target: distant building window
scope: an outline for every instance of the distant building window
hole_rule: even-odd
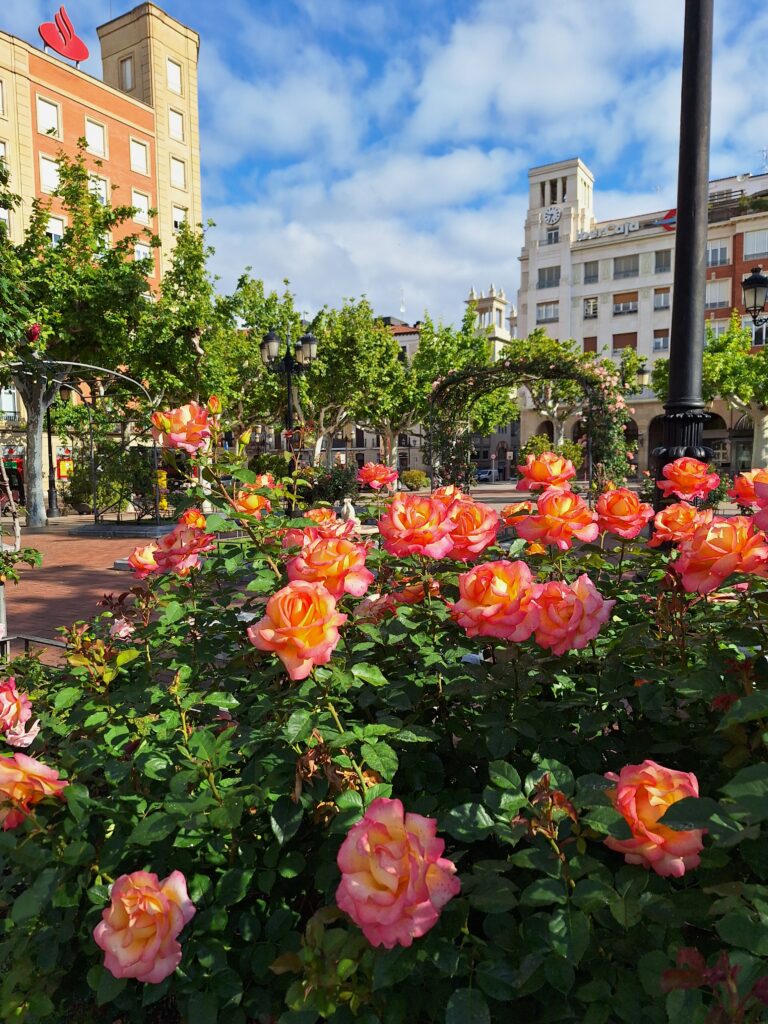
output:
[[[106,129],[104,125],[89,118],[85,119],[85,136],[88,150],[91,154],[104,157],[106,154]]]
[[[654,289],[654,302],[653,306],[654,310],[669,310],[670,306],[670,289],[667,287]]]
[[[141,243],[136,243],[134,249],[134,256],[136,261],[151,258],[151,249],[148,245]]]
[[[542,288],[559,287],[560,281],[560,266],[548,267],[539,268],[538,273],[538,277],[537,288]]]
[[[42,156],[40,158],[40,182],[42,191],[50,193],[55,192],[59,185],[59,169],[57,161],[53,158]]]
[[[750,258],[760,256],[768,256],[768,230],[757,230],[744,232],[744,258]]]
[[[502,326],[502,312],[499,308],[496,311],[496,326],[501,329]]]
[[[173,222],[173,228],[174,232],[178,232],[181,228],[182,224],[187,220],[187,210],[178,206],[173,206],[172,210]]]
[[[718,240],[707,242],[706,263],[708,267],[714,267],[726,265],[729,263],[727,239]]]
[[[634,292],[620,293],[613,295],[613,315],[624,315],[638,312],[638,292]]]
[[[101,205],[107,205],[108,197],[108,184],[107,180],[99,176],[91,174],[89,177],[89,188],[91,192],[98,200]]]
[[[597,336],[591,336],[583,338],[583,351],[586,353],[597,353]]]
[[[598,297],[588,297],[583,299],[583,315],[584,319],[594,319],[598,317]]]
[[[559,243],[559,230],[558,228],[547,230],[545,244],[550,245]]]
[[[559,302],[549,302],[547,303],[539,303],[536,307],[536,324],[553,323],[559,321]]]
[[[0,224],[3,225],[6,232],[10,232],[10,211],[4,208],[0,208]]]
[[[766,332],[768,324],[763,324],[758,327],[753,324],[751,317],[747,316],[742,319],[742,327],[749,329],[752,333],[752,345],[756,347],[762,347],[766,345]],[[722,334],[727,328],[728,324],[726,323],[723,330],[719,330],[718,334]],[[708,326],[715,327],[714,323],[710,322]]]
[[[146,144],[134,139],[130,139],[130,165],[132,170],[144,174],[149,174],[148,148]]]
[[[184,141],[184,118],[182,113],[173,109],[169,109],[169,136],[175,140]]]
[[[655,273],[666,273],[671,272],[671,259],[672,253],[671,249],[666,249],[655,252]]]
[[[7,164],[7,144],[4,140],[0,140],[0,160]]]
[[[170,58],[167,58],[167,85],[169,90],[180,95],[182,92],[182,68],[180,64]]]
[[[0,78],[0,115],[6,115],[6,105],[5,86],[5,82]]]
[[[654,330],[653,347],[654,352],[668,351],[670,343],[670,334],[668,328]]]
[[[596,283],[598,281],[599,273],[599,260],[592,260],[584,263],[584,284]]]
[[[617,257],[614,258],[614,279],[628,278],[638,276],[639,272],[639,254],[632,254],[632,255]]]
[[[46,236],[52,245],[56,245],[62,240],[65,228],[65,223],[62,218],[54,217],[49,217],[46,232]]]
[[[175,157],[171,157],[170,165],[171,171],[171,185],[182,190],[186,188],[186,167],[184,161]]]
[[[36,101],[37,123],[37,129],[39,133],[51,135],[56,138],[61,138],[60,108],[58,104],[42,97],[38,96]]]
[[[626,348],[637,349],[637,332],[624,332],[626,333],[614,334],[612,340],[613,353]]]
[[[124,91],[129,92],[133,90],[135,82],[134,73],[134,65],[132,56],[128,56],[120,60],[119,65],[119,76],[120,88]]]
[[[707,320],[705,324],[705,346],[710,335],[714,338],[719,337],[727,332],[729,328],[729,320],[723,318],[718,320],[714,319]],[[741,326],[753,326],[750,318],[746,318]]]
[[[143,224],[149,224],[149,215],[150,201],[149,196],[136,190],[132,190],[131,204],[135,209],[134,220]]]
[[[719,279],[721,280],[710,281],[706,283],[706,287],[705,308],[712,309],[726,308],[730,305],[731,283],[729,279]]]

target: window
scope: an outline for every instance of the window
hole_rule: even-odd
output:
[[[599,271],[599,260],[592,260],[584,263],[584,284],[596,283],[598,281]]]
[[[173,109],[169,109],[169,134],[171,138],[184,142],[184,121],[183,114]]]
[[[585,337],[583,340],[583,351],[586,353],[597,353],[597,336],[592,336],[590,337]]]
[[[742,319],[742,328],[748,328],[752,333],[752,345],[756,347],[763,347],[766,343],[766,331],[768,324],[763,324],[757,328],[753,323],[751,317],[747,316]],[[709,322],[708,326],[714,327],[714,323]],[[726,330],[728,325],[725,321],[724,328]],[[721,330],[717,333],[724,333],[724,330]]]
[[[560,266],[548,267],[539,268],[538,273],[538,278],[537,287],[541,288],[558,287],[560,283]]]
[[[85,119],[85,135],[88,152],[98,156],[106,156],[106,129],[104,125],[88,118]]]
[[[655,273],[666,273],[671,272],[671,259],[672,251],[669,249],[655,252]]]
[[[496,311],[496,325],[498,328],[502,328],[502,311],[498,309]]]
[[[146,144],[131,138],[130,143],[130,163],[131,169],[140,173],[148,174],[148,149]]]
[[[539,303],[536,307],[536,324],[557,322],[559,319],[559,302],[550,302],[546,303]]]
[[[134,86],[134,65],[132,56],[128,56],[120,60],[119,65],[119,76],[120,88],[124,91],[129,92],[133,90]]]
[[[36,101],[37,121],[37,131],[43,134],[49,134],[57,138],[61,138],[60,115],[60,109],[58,104],[38,96]]]
[[[167,58],[167,85],[169,90],[177,94],[182,94],[182,68],[180,64],[170,58]]]
[[[141,243],[136,243],[134,249],[134,257],[136,261],[146,259],[151,258],[151,250],[148,245]]]
[[[0,78],[0,115],[5,115],[6,111],[5,94],[5,82]]]
[[[7,164],[8,160],[7,155],[7,145],[5,141],[0,140],[0,160]]]
[[[548,245],[555,244],[559,243],[559,229],[552,229],[547,231],[546,236],[545,242],[544,244]]]
[[[59,169],[57,161],[53,158],[42,156],[40,158],[40,182],[41,190],[45,192],[53,192],[59,187]]]
[[[182,190],[186,188],[186,169],[184,161],[175,157],[171,157],[171,185]]]
[[[758,230],[744,232],[744,257],[749,258],[757,256],[764,256],[768,255],[768,230]]]
[[[720,440],[711,440],[706,443],[711,448],[713,455],[713,461],[720,466],[728,466],[730,462],[729,451],[729,442],[722,439]]]
[[[15,389],[5,387],[0,390],[0,414],[3,419],[9,419],[13,420],[17,418],[17,402]]]
[[[730,304],[731,283],[729,279],[719,279],[721,280],[710,281],[706,283],[706,289],[705,308],[710,309],[727,308]]]
[[[598,317],[598,297],[588,297],[583,300],[583,315],[584,319],[593,319]]]
[[[94,174],[89,174],[89,188],[91,192],[98,200],[101,205],[107,205],[108,197],[108,185],[107,180]]]
[[[713,318],[705,322],[705,347],[710,336],[716,338],[726,333],[729,327],[729,320],[723,318],[718,320]],[[746,318],[741,326],[752,326],[751,318]]]
[[[654,330],[653,345],[653,352],[669,351],[670,335],[669,328],[663,328]]]
[[[65,228],[65,223],[62,218],[54,217],[49,217],[46,232],[46,236],[53,245],[57,244],[62,240]]]
[[[638,276],[639,272],[639,254],[635,254],[627,256],[614,257],[614,279],[633,277]]]
[[[637,312],[638,308],[638,292],[617,293],[613,297],[613,315],[624,315]]]
[[[667,288],[658,288],[654,289],[654,301],[653,306],[654,310],[670,310],[670,288],[666,287]]]
[[[3,225],[6,232],[10,232],[10,212],[8,209],[0,208],[0,224]]]
[[[176,206],[172,206],[173,228],[174,232],[178,232],[181,228],[181,225],[187,220],[187,211],[183,208]]]
[[[637,348],[637,332],[625,332],[627,333],[613,334],[612,343],[613,352],[619,351],[625,348]]]
[[[149,224],[149,213],[150,203],[149,196],[136,190],[132,190],[131,205],[136,208],[133,219],[138,222],[145,224]]]
[[[707,243],[706,263],[707,267],[715,267],[725,265],[729,263],[727,239],[721,239],[712,241]]]

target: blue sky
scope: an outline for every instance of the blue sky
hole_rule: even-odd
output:
[[[366,293],[379,313],[417,320],[425,310],[448,321],[458,321],[470,286],[486,289],[491,281],[514,297],[527,196],[527,169],[535,165],[580,154],[596,175],[595,210],[600,219],[662,209],[675,204],[683,0],[466,0],[165,0],[164,9],[199,31],[204,216],[217,221],[210,234],[222,288],[230,288],[245,265],[274,288],[288,278],[300,308],[308,311]],[[768,108],[759,83],[768,50],[768,6],[744,0],[717,0],[711,177],[766,169],[763,147],[768,147]],[[94,55],[84,70],[100,75],[95,26],[130,8],[115,0],[69,0],[66,9]],[[4,0],[0,27],[35,42],[39,21],[50,19],[60,0]]]

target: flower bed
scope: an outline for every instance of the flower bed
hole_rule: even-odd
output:
[[[216,407],[195,407],[159,420],[166,444],[192,447],[205,469],[218,512],[185,511],[175,533],[132,557],[138,581],[96,621],[71,633],[68,667],[53,670],[20,660],[0,692],[0,727],[10,748],[0,760],[3,972],[0,1019],[21,1021],[309,1024],[546,1021],[580,1022],[759,1021],[768,1006],[767,679],[768,540],[748,515],[726,521],[679,503],[654,518],[655,543],[640,538],[651,511],[630,492],[609,491],[592,510],[569,499],[569,467],[544,459],[529,471],[543,486],[537,501],[496,512],[448,487],[427,495],[388,495],[384,478],[376,501],[381,547],[365,542],[329,509],[276,517],[272,510],[297,499],[296,482],[257,478],[239,463],[215,466]],[[712,485],[711,475],[688,464],[664,479],[689,494]],[[248,541],[213,543],[211,535],[238,526]],[[505,522],[516,536],[507,550],[496,543]],[[754,505],[768,505],[755,482]]]

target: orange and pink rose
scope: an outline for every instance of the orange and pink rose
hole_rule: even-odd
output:
[[[628,488],[621,487],[606,491],[600,495],[596,504],[599,532],[610,533],[625,539],[633,539],[637,537],[654,514],[651,504],[641,502],[636,494]]]
[[[116,979],[133,978],[143,983],[158,984],[175,972],[181,960],[182,952],[178,936],[197,911],[188,894],[184,875],[177,869],[160,882],[156,874],[144,871],[138,871],[119,876],[111,887],[111,904],[102,912],[102,919],[93,932],[94,941],[105,953],[104,966]]]
[[[732,487],[726,493],[739,505],[746,508],[762,504],[756,493],[756,483],[762,484],[768,491],[768,471],[764,468],[760,468],[740,473],[734,478]]]
[[[397,946],[410,947],[414,939],[423,936],[436,924],[446,903],[459,893],[461,887],[454,863],[443,856],[445,844],[436,834],[436,820],[405,811],[401,800],[379,797],[371,803],[362,819],[351,828],[339,850],[337,861],[342,877],[336,893],[336,903],[360,928],[371,945],[391,949]]]
[[[550,581],[540,587],[536,599],[538,619],[535,635],[536,643],[541,647],[550,649],[554,655],[561,655],[570,650],[583,648],[598,635],[601,628],[609,619],[616,600],[605,600],[587,575],[583,574],[571,585],[563,581]]]
[[[343,538],[321,536],[304,544],[298,554],[288,559],[286,568],[289,580],[302,580],[322,583],[337,601],[347,594],[360,597],[365,594],[374,578],[373,574],[365,566],[367,547]]]
[[[173,572],[180,576],[187,576],[191,570],[201,565],[201,555],[212,550],[215,545],[215,536],[194,527],[180,525],[158,541],[153,555],[159,572]]]
[[[262,514],[270,512],[272,507],[269,499],[264,495],[260,493],[256,485],[249,485],[238,491],[233,502],[234,509],[241,514],[252,516],[257,519],[261,518]]]
[[[412,494],[398,494],[389,504],[378,524],[384,547],[389,553],[399,557],[410,555],[419,555],[430,558],[441,558],[449,554],[453,546],[451,535],[456,530],[456,524],[450,517],[451,506],[427,496]]]
[[[664,543],[673,543],[678,544],[692,535],[699,525],[711,522],[714,514],[712,509],[700,510],[688,502],[679,502],[667,506],[654,516],[654,532],[648,543],[648,547],[657,547]]]
[[[153,435],[158,444],[165,448],[182,450],[191,455],[206,444],[211,435],[208,409],[194,401],[177,408],[165,412],[157,411],[152,414]]]
[[[576,476],[576,469],[571,461],[551,451],[547,451],[538,456],[528,454],[525,466],[517,466],[520,477],[516,486],[516,490],[547,490],[551,488],[570,490],[570,480]]]
[[[199,509],[191,508],[184,511],[178,521],[179,525],[190,526],[204,531],[206,527],[206,517]]]
[[[488,505],[476,502],[470,496],[462,496],[450,504],[449,515],[456,527],[451,534],[452,547],[450,554],[452,558],[462,561],[474,561],[482,552],[495,543],[500,526],[500,519],[498,513]]]
[[[128,558],[128,563],[133,570],[136,578],[140,580],[160,571],[154,556],[158,546],[156,542],[150,542],[150,544],[138,547],[134,550]]]
[[[16,753],[10,757],[0,756],[0,822],[4,831],[18,827],[31,812],[32,807],[48,796],[60,797],[69,782],[59,779],[57,771],[26,755],[20,753]]]
[[[487,636],[517,642],[528,639],[538,624],[538,611],[536,599],[541,587],[534,583],[530,570],[524,561],[499,560],[482,564],[459,576],[459,600],[449,607],[452,617],[471,636]]]
[[[268,599],[265,616],[247,629],[249,642],[259,650],[277,653],[292,681],[307,678],[315,665],[327,664],[340,639],[339,628],[347,619],[346,615],[337,612],[335,599],[322,583],[297,580],[291,582]]]
[[[357,481],[362,484],[370,487],[375,490],[378,490],[385,486],[390,486],[396,482],[398,478],[398,471],[379,463],[365,463],[359,470],[357,474]]]
[[[720,484],[720,478],[718,474],[710,473],[708,464],[691,457],[682,457],[664,466],[662,472],[664,479],[657,481],[657,485],[662,491],[666,499],[674,495],[682,499],[690,501],[699,498],[704,498]]]
[[[581,497],[569,490],[552,488],[542,493],[537,502],[537,513],[511,522],[521,537],[530,542],[535,542],[546,545],[556,545],[561,551],[571,548],[574,538],[584,541],[593,541],[598,535],[598,527],[595,516]]]
[[[627,765],[618,773],[606,773],[606,777],[617,785],[606,793],[615,807],[625,819],[632,833],[632,839],[621,840],[611,837],[605,838],[605,845],[616,852],[624,854],[626,863],[642,866],[663,877],[682,877],[685,872],[699,866],[704,829],[675,831],[659,821],[673,804],[687,797],[699,797],[698,782],[694,774],[668,768],[648,759],[637,765]]]
[[[323,507],[308,510],[304,514],[304,518],[311,520],[312,526],[321,537],[347,537],[354,533],[357,525],[356,520],[351,519],[347,520],[339,519],[336,512],[330,508]]]
[[[736,516],[726,519],[718,517],[709,522],[702,522],[679,546],[680,558],[672,565],[679,575],[686,591],[707,594],[721,586],[726,578],[735,572],[754,573],[765,575],[768,562],[768,539],[764,533],[756,528],[753,517]]]

